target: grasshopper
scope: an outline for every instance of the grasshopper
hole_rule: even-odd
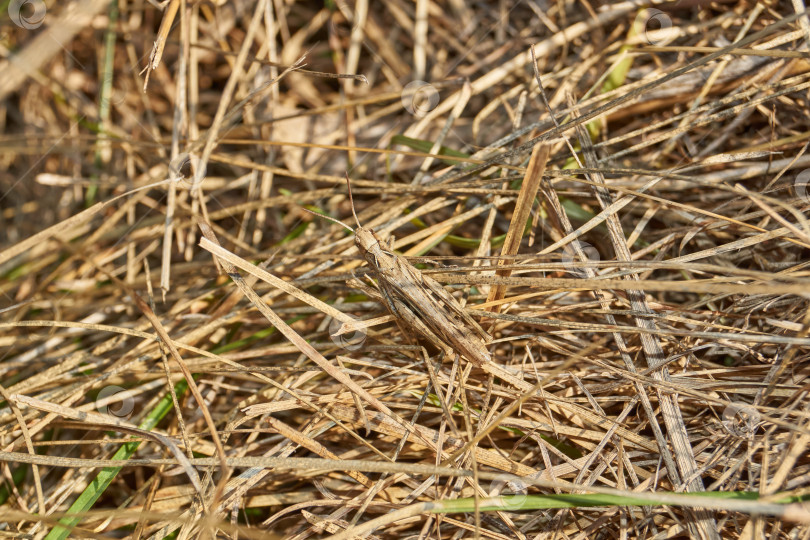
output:
[[[391,315],[399,322],[403,322],[447,354],[460,353],[479,368],[492,360],[486,345],[493,339],[436,280],[422,273],[407,261],[394,253],[390,246],[371,229],[362,227],[355,211],[348,174],[347,181],[352,212],[357,226],[355,230],[338,220],[327,218],[341,225],[354,233],[356,246],[367,262],[377,278],[382,296]]]

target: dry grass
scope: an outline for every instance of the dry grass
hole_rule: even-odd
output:
[[[0,202],[0,536],[11,538],[111,537],[348,538],[810,538],[810,433],[809,366],[810,168],[808,110],[810,24],[801,2],[670,2],[647,11],[638,2],[590,2],[335,1],[133,2],[5,0],[0,38]],[[343,172],[351,175],[358,220],[392,244],[392,249],[442,284],[491,335],[488,363],[450,353],[419,337],[406,318],[389,317],[374,274],[343,227],[307,214],[302,207],[353,223]],[[342,323],[373,320],[338,336]]]

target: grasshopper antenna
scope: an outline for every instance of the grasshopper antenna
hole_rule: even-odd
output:
[[[350,180],[347,172],[345,175],[347,180],[348,192],[350,200],[352,212],[358,228],[362,228],[360,224],[357,216],[355,210],[351,189]]]
[[[341,221],[319,213],[315,212],[303,207],[299,206],[299,208],[320,218],[326,219],[342,226],[348,230],[354,233],[355,231],[350,227]]]

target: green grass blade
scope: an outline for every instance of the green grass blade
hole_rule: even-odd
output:
[[[479,504],[478,511],[523,511],[543,509],[557,509],[591,507],[644,506],[665,505],[670,504],[662,501],[657,503],[646,498],[597,493],[585,494],[566,494],[528,495],[518,493],[487,499],[494,504]],[[751,501],[757,501],[761,495],[756,492],[694,492],[690,493],[662,492],[661,495],[685,495],[719,499],[729,499]],[[458,499],[442,501],[432,512],[437,513],[444,513],[475,512],[475,500],[471,498]],[[810,500],[810,495],[796,496],[794,495],[775,500],[769,500],[770,504],[788,504]],[[649,496],[656,493],[644,493]]]
[[[67,538],[71,531],[82,519],[82,514],[88,511],[104,492],[120,471],[122,467],[108,467],[101,470],[69,508],[67,513],[78,515],[65,517],[46,535],[45,540],[63,540]],[[161,400],[141,423],[138,428],[149,431],[155,427],[173,407],[171,395],[167,394]],[[141,440],[123,444],[110,459],[117,460],[129,459],[135,452],[141,443]],[[175,384],[175,392],[179,398],[188,388],[188,383],[184,380]]]

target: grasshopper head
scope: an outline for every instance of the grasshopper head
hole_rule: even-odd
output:
[[[363,254],[375,250],[381,241],[377,235],[370,229],[360,227],[355,230],[355,242],[358,248]]]

